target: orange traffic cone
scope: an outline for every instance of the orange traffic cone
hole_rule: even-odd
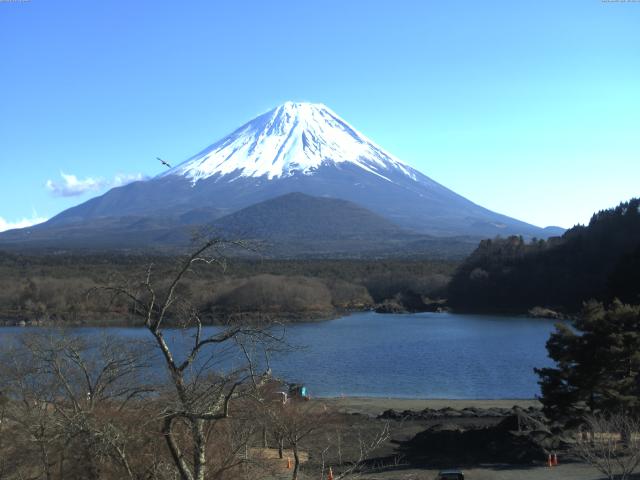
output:
[[[292,464],[291,459],[289,456],[287,459],[287,469],[291,469],[292,468]]]
[[[557,454],[554,453],[552,456],[552,462],[553,466],[557,466],[558,464],[558,459]]]
[[[327,478],[327,480],[334,480],[333,471],[332,473],[332,469],[333,468],[329,467],[329,472]]]
[[[548,454],[547,465],[549,467],[553,467],[552,455],[550,454]]]

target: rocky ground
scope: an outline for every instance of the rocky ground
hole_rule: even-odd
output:
[[[439,469],[456,467],[464,470],[467,480],[543,480],[597,480],[603,477],[591,467],[575,461],[568,454],[568,445],[571,439],[554,437],[546,428],[539,403],[534,400],[419,400],[372,398],[335,398],[317,400],[326,403],[329,407],[360,418],[366,418],[372,431],[387,421],[390,426],[391,437],[376,453],[372,465],[384,465],[373,468],[361,478],[372,480],[431,480],[436,478]],[[551,452],[558,453],[560,465],[552,468],[546,466],[547,455]]]
[[[532,407],[541,408],[541,403],[534,399],[488,399],[478,400],[474,399],[464,400],[434,399],[416,399],[373,397],[334,397],[319,399],[325,403],[347,413],[359,413],[374,416],[382,414],[386,410],[409,411],[421,411],[425,409],[435,409],[450,408],[458,410],[466,408],[474,408],[489,409],[494,408],[509,409],[515,406],[525,409]]]

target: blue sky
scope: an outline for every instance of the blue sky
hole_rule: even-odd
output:
[[[252,1],[244,2],[115,0],[106,2],[30,0],[0,3],[0,228],[48,217],[123,182],[162,172],[157,155],[177,164],[256,115],[287,100],[323,102],[375,142],[449,188],[486,207],[538,225],[569,226],[588,221],[592,212],[640,194],[640,3],[591,0],[485,1]]]

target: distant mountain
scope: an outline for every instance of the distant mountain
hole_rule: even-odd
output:
[[[212,222],[213,231],[217,231],[230,238],[252,239],[262,242],[263,251],[275,256],[300,257],[316,257],[339,256],[343,257],[378,256],[383,257],[396,256],[427,255],[448,258],[463,257],[471,252],[476,243],[475,239],[465,237],[444,239],[416,233],[401,228],[382,217],[349,201],[327,198],[314,197],[296,192],[271,199],[248,207]]]
[[[411,256],[426,256],[442,258],[462,258],[470,253],[477,243],[477,239],[471,237],[439,238],[413,232],[400,228],[385,218],[351,202],[337,199],[315,197],[296,192],[255,204],[220,218],[216,210],[203,208],[190,211],[176,217],[106,217],[77,224],[64,224],[43,229],[24,229],[7,232],[1,245],[8,250],[36,249],[77,250],[93,251],[108,249],[161,252],[189,248],[195,236],[203,234],[247,241],[254,253],[238,249],[233,254],[296,258],[304,257],[315,258],[334,257],[343,258]],[[50,238],[65,238],[64,245]]]
[[[116,230],[105,232],[105,239],[115,235],[120,246],[130,240],[132,246],[148,233],[138,228],[135,238],[120,228],[132,219],[148,224],[151,229],[177,227],[184,224],[203,224],[253,205],[290,193],[299,192],[312,196],[353,202],[401,228],[415,233],[441,237],[468,236],[477,238],[512,235],[543,238],[560,233],[557,229],[543,229],[488,210],[451,191],[385,151],[355,129],[324,105],[288,102],[246,123],[229,135],[182,163],[152,179],[122,186],[65,211],[43,224],[26,229],[19,235],[35,237],[48,244],[68,245],[65,232],[100,225],[104,228],[112,224]],[[16,236],[10,233],[0,236],[0,243]],[[300,214],[295,221],[303,221],[304,215]]]
[[[345,200],[315,197],[297,192],[278,197],[247,207],[213,222],[213,228],[232,236],[266,239],[364,239],[373,238],[377,240],[386,236],[404,236],[412,235],[383,217],[353,203]]]
[[[449,301],[456,308],[477,311],[516,311],[523,312],[536,306],[547,307],[561,312],[570,313],[580,310],[583,302],[592,299],[609,302],[616,298],[629,303],[640,303],[640,199],[633,199],[616,207],[594,214],[588,226],[577,226],[569,230],[561,237],[546,241],[526,242],[518,237],[489,240],[484,240],[459,268],[449,286]]]

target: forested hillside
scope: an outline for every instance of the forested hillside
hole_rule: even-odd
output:
[[[202,267],[194,269],[194,274],[184,281],[181,293],[200,309],[206,321],[219,323],[235,317],[262,319],[267,317],[293,321],[332,317],[340,312],[374,308],[379,305],[388,311],[420,310],[430,307],[425,303],[440,296],[455,267],[453,262],[422,260],[252,260],[227,258],[227,269]],[[11,324],[21,321],[55,322],[72,324],[83,323],[125,323],[132,320],[129,302],[110,304],[98,295],[88,295],[93,289],[116,280],[126,279],[133,284],[145,278],[149,265],[160,285],[176,265],[180,258],[168,256],[147,256],[107,253],[100,255],[59,255],[31,256],[0,253],[0,324]]]
[[[567,313],[577,312],[585,300],[594,299],[609,302],[615,298],[630,303],[640,303],[640,199],[635,198],[612,209],[604,210],[594,214],[587,226],[577,226],[569,230],[561,237],[525,242],[521,236],[482,241],[478,247],[456,271],[448,288],[449,303],[457,310],[522,312],[536,306],[541,306]]]

